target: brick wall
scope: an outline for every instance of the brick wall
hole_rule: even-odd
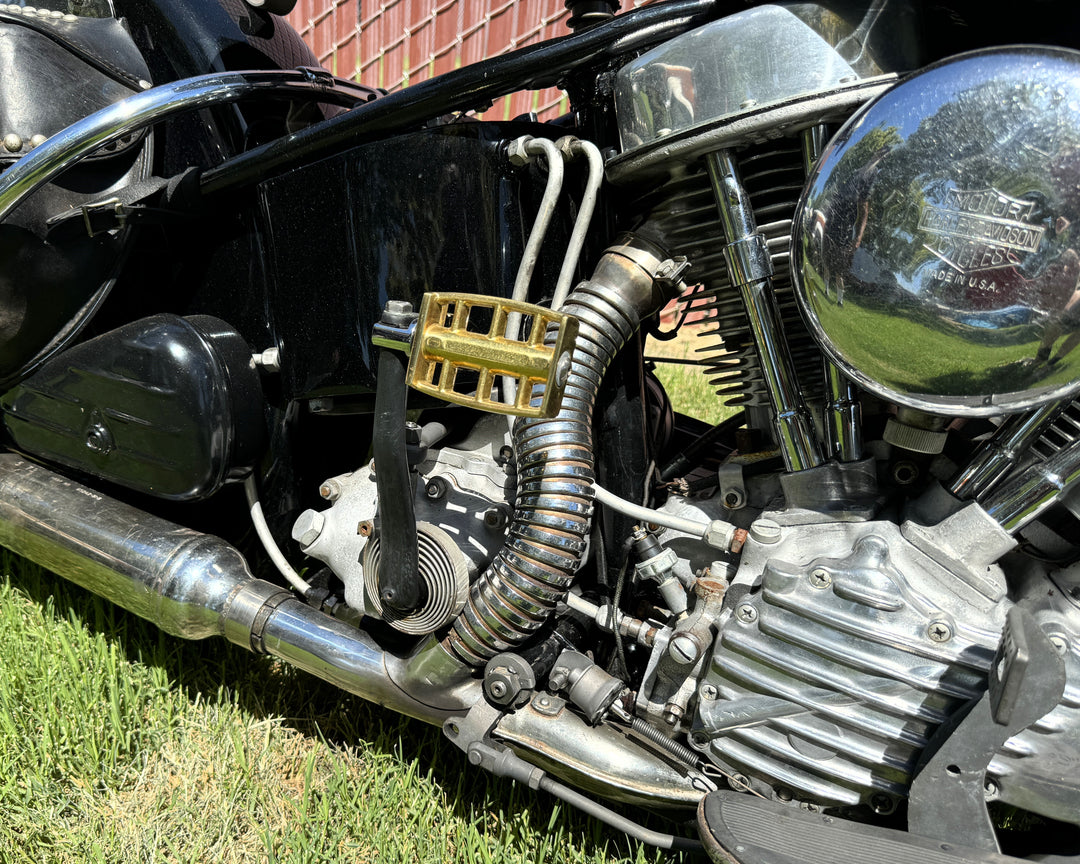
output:
[[[312,48],[324,67],[342,77],[353,78],[364,84],[394,90],[456,68],[530,44],[569,33],[563,0],[300,0],[288,19]],[[567,110],[563,93],[555,88],[541,91],[517,93],[498,101],[483,116],[489,119],[508,119],[533,110],[546,120]]]

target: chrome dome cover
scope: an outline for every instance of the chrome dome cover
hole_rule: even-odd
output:
[[[1022,410],[1077,393],[1080,382],[1080,298],[1080,253],[1080,52],[1027,46],[972,52],[929,67],[881,95],[850,119],[824,151],[805,189],[793,225],[793,270],[798,300],[812,333],[845,374],[873,393],[903,405],[953,416],[984,416]]]

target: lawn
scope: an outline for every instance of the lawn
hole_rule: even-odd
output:
[[[278,662],[246,652],[223,641],[184,642],[13,555],[0,551],[0,842],[0,862],[397,862],[644,862],[682,859],[640,845],[548,797],[482,773],[434,728],[378,708]],[[716,421],[726,415],[698,367],[661,364],[657,370],[679,408]],[[660,348],[671,356],[689,356],[694,343],[680,342]]]

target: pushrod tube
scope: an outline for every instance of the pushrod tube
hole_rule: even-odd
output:
[[[953,478],[949,486],[949,491],[961,500],[977,499],[987,494],[998,482],[1002,480],[1018,461],[1070,404],[1069,399],[1049,403],[1034,411],[1016,415],[1006,420],[970,463]]]
[[[980,501],[986,512],[1008,532],[1014,535],[1036,519],[1058,500],[1061,495],[1080,480],[1080,441],[1061,450],[1045,461],[1034,465],[994,489]]]
[[[302,98],[317,102],[348,105],[368,99],[369,91],[312,71],[268,71],[216,73],[183,80],[153,88],[126,98],[86,117],[49,138],[0,175],[0,221],[6,218],[31,194],[91,153],[122,136],[141,129],[172,115],[251,98]]]
[[[724,250],[733,286],[737,285],[741,293],[773,410],[779,445],[787,470],[793,472],[815,467],[823,462],[812,419],[803,401],[794,372],[793,363],[780,323],[771,282],[772,268],[763,237],[758,231],[750,201],[742,186],[734,157],[729,151],[721,150],[706,155],[706,163],[727,245]]]
[[[856,387],[843,376],[836,364],[827,358],[822,360],[826,390],[826,398],[823,416],[826,438],[826,455],[842,462],[858,461],[862,457],[863,447],[861,428],[862,421],[861,405]],[[827,128],[820,124],[803,131],[802,144],[805,174],[809,177],[827,142]]]

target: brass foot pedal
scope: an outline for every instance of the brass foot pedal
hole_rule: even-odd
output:
[[[477,295],[458,293],[425,293],[412,339],[407,379],[409,387],[442,400],[490,412],[529,417],[551,417],[557,413],[570,366],[570,353],[578,331],[578,319],[536,305]],[[500,376],[507,376],[517,384],[514,404],[506,404],[492,395]],[[508,317],[516,313],[524,323],[525,338],[517,339],[506,336]],[[545,345],[545,333],[555,329],[555,338]]]

